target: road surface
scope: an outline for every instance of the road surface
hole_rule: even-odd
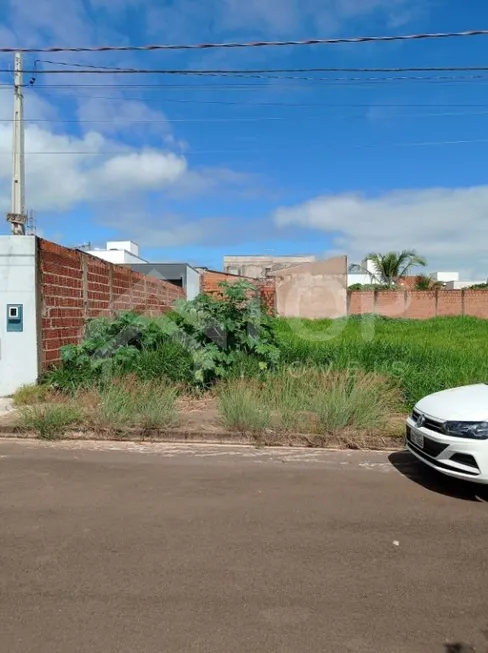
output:
[[[476,499],[475,489],[434,475],[405,454],[272,450],[204,446],[18,442],[0,442],[0,651],[11,653],[324,653],[430,653],[449,651],[448,643],[464,642],[485,653],[488,643],[483,633],[488,629],[488,505]]]

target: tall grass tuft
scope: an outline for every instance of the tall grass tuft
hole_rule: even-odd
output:
[[[221,417],[226,427],[237,432],[245,434],[249,433],[254,434],[262,433],[271,426],[272,417],[269,407],[263,399],[260,385],[257,381],[241,379],[235,379],[221,383],[218,389],[218,404]]]
[[[22,385],[13,395],[13,401],[15,406],[25,406],[43,403],[49,399],[50,392],[48,387],[36,384]]]
[[[56,440],[61,438],[67,429],[81,423],[84,416],[82,409],[68,400],[63,403],[59,403],[44,405],[39,404],[30,406],[25,406],[20,409],[20,425],[35,432],[38,438],[45,440]]]
[[[244,379],[231,381],[219,387],[219,410],[226,426],[241,433],[262,432],[268,428],[274,431],[301,434],[338,434],[347,432],[376,432],[384,429],[401,406],[401,392],[374,373],[360,371],[334,370],[295,367],[291,369],[282,369],[279,373],[268,376],[265,383]]]
[[[100,390],[99,401],[96,419],[104,426],[115,427],[129,426],[147,429],[171,427],[178,424],[178,412],[175,405],[177,394],[176,388],[160,381],[147,381],[143,382],[133,377],[127,377],[122,379],[114,380],[112,384],[106,386]]]

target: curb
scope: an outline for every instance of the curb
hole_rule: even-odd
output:
[[[263,436],[255,436],[251,434],[233,434],[226,432],[208,433],[196,432],[167,431],[132,429],[121,429],[77,430],[73,429],[64,432],[61,436],[45,440],[54,442],[60,441],[143,442],[147,444],[156,443],[169,443],[256,446],[261,447],[283,447],[334,450],[381,451],[396,451],[403,450],[403,438],[396,436],[363,436],[354,440],[345,436],[332,436],[325,441],[316,436],[263,434]],[[0,439],[40,439],[34,432],[22,427],[14,427],[0,426]]]

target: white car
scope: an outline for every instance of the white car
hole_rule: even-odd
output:
[[[420,400],[406,421],[406,448],[420,460],[443,474],[478,483],[488,484],[488,384],[477,384],[450,389],[435,393]]]

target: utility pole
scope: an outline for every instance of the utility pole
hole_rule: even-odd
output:
[[[24,151],[24,127],[23,104],[23,58],[21,53],[16,52],[14,56],[14,103],[12,179],[11,212],[7,214],[7,220],[11,225],[11,231],[12,235],[25,235],[25,227],[27,219],[25,212],[25,192],[24,188],[25,178]]]

